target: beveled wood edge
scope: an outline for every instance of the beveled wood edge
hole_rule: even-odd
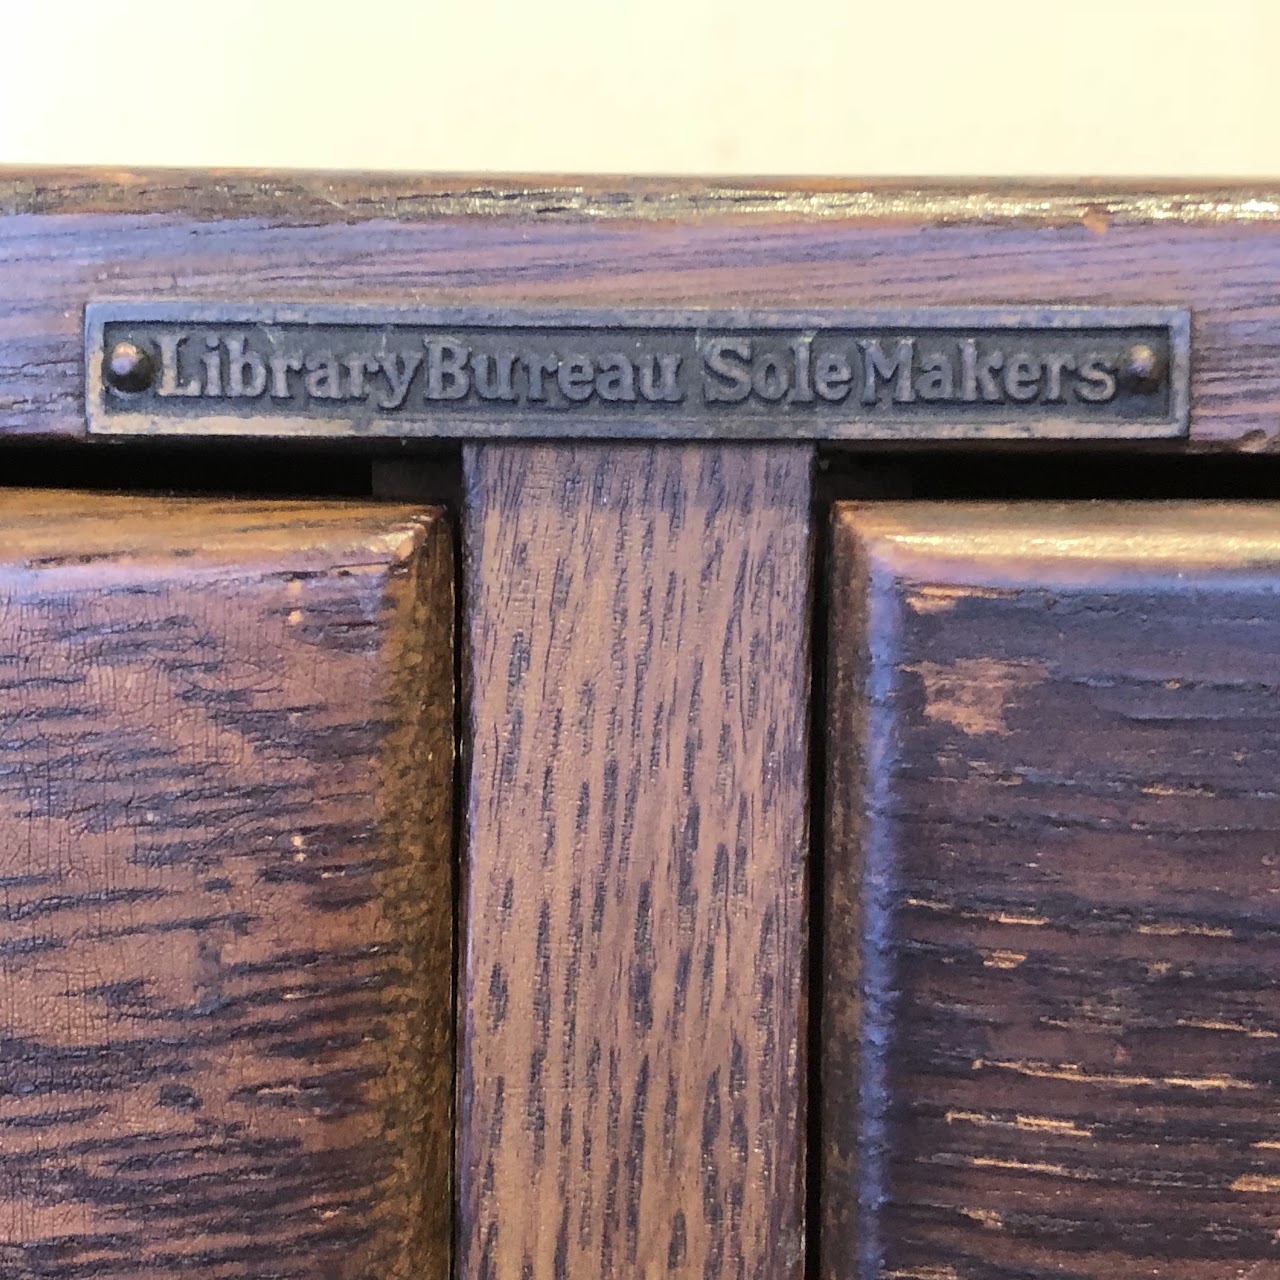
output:
[[[1280,221],[1280,179],[1224,179],[1190,183],[1173,179],[1055,178],[1050,179],[968,178],[675,177],[608,175],[454,175],[367,171],[0,166],[0,215],[178,215],[201,220],[260,218],[299,224],[385,218],[407,221],[465,218],[509,218],[545,221],[660,220],[789,221],[830,220],[941,225],[967,224],[1084,225],[1098,232],[1109,226],[1148,223],[1270,223]]]
[[[1042,500],[835,500],[829,512],[831,542],[859,564],[864,580],[903,594],[915,610],[946,609],[961,595],[994,596],[1020,591],[1105,589],[1118,583],[1135,590],[1137,583],[1203,590],[1223,581],[1270,583],[1280,562],[1280,503],[1267,499],[1174,498],[1170,499]]]

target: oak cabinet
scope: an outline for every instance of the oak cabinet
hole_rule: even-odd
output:
[[[376,175],[0,172],[0,1280],[443,1280],[655,1280],[1264,1280],[1280,1274],[1275,788],[1280,466],[1280,195],[1244,186],[526,181]]]

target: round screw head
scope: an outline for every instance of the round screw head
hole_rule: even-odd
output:
[[[131,393],[143,391],[151,385],[155,370],[151,355],[133,342],[122,341],[115,344],[108,354],[104,368],[104,376],[107,383],[117,391]]]
[[[1139,342],[1134,344],[1126,351],[1121,363],[1119,373],[1122,386],[1127,390],[1143,393],[1153,392],[1160,387],[1165,375],[1165,360],[1150,344]]]

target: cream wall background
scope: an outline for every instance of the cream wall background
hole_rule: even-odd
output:
[[[469,0],[239,0],[0,0],[0,162],[706,173],[1266,175],[1280,173],[1277,65],[1280,59],[1280,0],[638,0]]]

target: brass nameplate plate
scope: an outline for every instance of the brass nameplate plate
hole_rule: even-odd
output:
[[[122,435],[353,436],[457,439],[495,437],[774,440],[1167,438],[1187,433],[1190,319],[1184,310],[1155,308],[923,308],[907,311],[696,311],[444,308],[121,301],[89,304],[86,315],[87,416],[90,432]]]

